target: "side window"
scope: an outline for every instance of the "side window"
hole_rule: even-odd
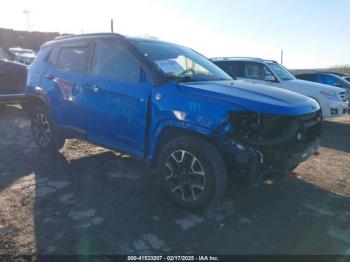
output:
[[[318,74],[317,77],[317,82],[325,84],[325,82],[324,75],[322,75]]]
[[[88,60],[88,51],[89,51],[88,47],[63,47],[65,48],[61,48],[58,56],[57,67],[65,71],[80,73],[81,73],[85,72]]]
[[[264,80],[266,72],[269,72],[271,76],[271,74],[270,72],[263,64],[252,62],[245,62],[244,65],[244,77],[247,78],[255,79],[260,80]]]
[[[313,74],[303,74],[299,76],[298,77],[298,78],[303,80],[316,82],[316,76]]]
[[[340,82],[336,77],[329,75],[318,75],[318,80],[319,78],[318,82],[329,85],[333,85],[341,83]]]
[[[235,62],[231,62],[230,65],[232,71],[234,76],[240,77],[244,77],[244,63],[237,61],[233,61]]]
[[[113,43],[100,43],[96,44],[92,68],[92,74],[96,76],[116,79],[133,81],[140,82],[141,67],[137,60],[133,56],[125,47],[115,42]]]
[[[316,76],[315,74],[309,74],[308,76],[308,80],[311,81],[316,82],[317,81]]]
[[[48,58],[48,62],[53,65],[56,65],[59,52],[60,48],[59,50],[59,47],[53,47],[50,53]]]
[[[269,68],[265,65],[263,67],[263,78],[265,79],[266,76],[274,76]]]
[[[230,75],[232,76],[239,77],[244,77],[244,63],[237,61],[229,61],[231,62],[227,62],[228,70],[230,71]]]
[[[221,61],[219,62],[215,62],[215,64],[228,74],[233,77],[244,77],[243,63],[242,62],[234,61]]]

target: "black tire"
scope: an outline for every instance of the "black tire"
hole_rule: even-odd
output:
[[[158,165],[159,165],[161,180],[165,190],[175,203],[186,209],[197,210],[216,206],[222,199],[225,193],[227,181],[227,173],[225,164],[220,154],[212,144],[205,140],[195,136],[184,136],[176,138],[168,143],[163,149],[160,154]],[[179,158],[183,161],[178,162]]]
[[[41,151],[49,151],[53,152],[57,151],[63,147],[65,142],[65,139],[57,134],[53,123],[49,113],[46,107],[41,105],[38,105],[32,110],[30,115],[31,123],[31,128],[34,141]]]

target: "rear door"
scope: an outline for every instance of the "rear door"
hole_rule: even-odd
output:
[[[82,79],[85,74],[87,69],[90,51],[90,46],[86,43],[76,43],[68,45],[53,48],[49,56],[49,65],[43,77],[42,84],[49,93],[51,111],[57,125],[73,129],[84,132],[84,124],[82,116],[82,90],[81,83]]]
[[[127,47],[115,40],[104,40],[96,43],[92,60],[91,73],[85,77],[83,81],[84,91],[84,113],[88,138],[96,143],[108,146],[139,157],[143,157],[144,151],[144,145],[149,96],[152,88],[151,84],[143,81],[141,65]]]

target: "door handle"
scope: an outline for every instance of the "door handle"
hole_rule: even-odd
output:
[[[96,93],[100,91],[100,87],[98,85],[94,84],[92,87],[93,91]]]
[[[51,74],[48,74],[44,76],[47,80],[54,80],[55,78],[56,77]]]

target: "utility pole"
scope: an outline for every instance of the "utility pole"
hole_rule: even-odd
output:
[[[111,20],[111,25],[110,23],[111,29],[111,33],[114,33],[114,22],[112,18]]]
[[[30,16],[29,18],[30,12],[29,10],[23,10],[23,12],[26,16],[27,22],[27,29],[29,33],[31,31],[30,20]]]
[[[284,52],[282,48],[281,53],[281,65],[283,65],[283,58]]]

